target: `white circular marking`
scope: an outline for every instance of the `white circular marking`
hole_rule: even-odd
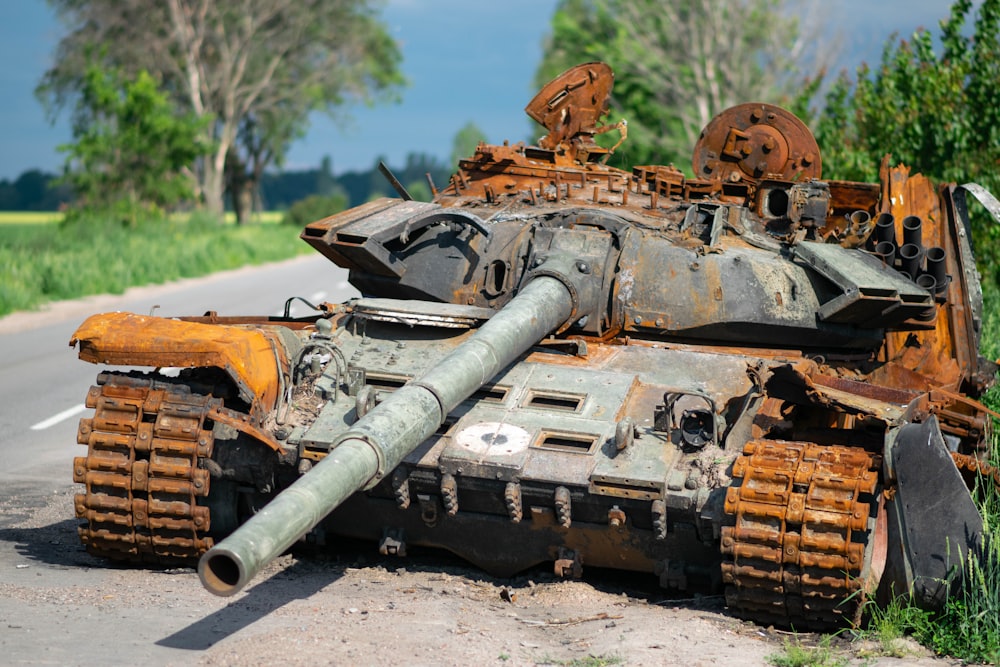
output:
[[[474,453],[492,458],[518,454],[528,448],[530,441],[530,435],[528,431],[513,425],[496,422],[481,422],[464,429],[458,433],[455,439],[456,444]]]

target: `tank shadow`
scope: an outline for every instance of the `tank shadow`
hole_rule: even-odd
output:
[[[107,563],[88,554],[80,543],[77,533],[78,520],[66,519],[46,526],[30,528],[14,528],[10,527],[0,528],[0,543],[11,543],[18,554],[22,557],[36,562],[54,566],[75,567],[108,567]]]
[[[343,572],[341,568],[320,568],[313,562],[300,560],[249,589],[246,594],[215,612],[154,643],[159,646],[170,648],[195,651],[207,650],[217,643],[228,638],[289,603],[310,597],[340,578]]]

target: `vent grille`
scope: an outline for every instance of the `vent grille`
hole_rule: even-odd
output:
[[[579,413],[583,406],[586,399],[586,395],[558,393],[554,392],[544,392],[532,390],[526,398],[523,405],[526,407],[549,410],[557,410],[566,412]]]
[[[588,434],[561,432],[543,431],[536,441],[535,447],[543,449],[587,454],[591,452],[599,440],[599,436]]]

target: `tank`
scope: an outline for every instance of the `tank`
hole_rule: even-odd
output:
[[[368,540],[383,554],[404,557],[412,545],[444,548],[499,577],[549,562],[559,576],[576,577],[589,567],[641,571],[670,591],[723,592],[732,612],[758,622],[814,629],[855,622],[863,598],[909,594],[924,607],[941,604],[966,553],[983,548],[983,526],[970,490],[984,473],[990,412],[975,400],[994,380],[996,366],[979,355],[982,299],[968,231],[967,192],[999,211],[1000,204],[979,186],[937,185],[885,160],[879,184],[822,180],[820,149],[804,124],[779,106],[747,102],[712,119],[694,148],[693,177],[668,164],[613,169],[607,158],[627,141],[627,124],[602,125],[614,79],[607,64],[586,62],[547,84],[525,109],[547,132],[536,144],[480,145],[428,202],[416,201],[396,182],[399,197],[379,199],[305,226],[301,239],[344,269],[362,297],[299,317],[150,316],[120,312],[92,316],[72,335],[82,360],[123,368],[102,371],[86,400],[94,414],[81,420],[78,439],[88,452],[73,462],[80,538],[90,553],[113,560],[168,565],[196,562],[203,586],[220,596],[238,593],[269,561],[300,540],[331,544],[344,537]]]

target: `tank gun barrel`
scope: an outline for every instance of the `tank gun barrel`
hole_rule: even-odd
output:
[[[329,454],[309,472],[276,497],[246,523],[202,556],[197,570],[205,589],[222,597],[238,593],[269,562],[282,553],[356,491],[371,488],[394,469],[408,453],[433,434],[451,410],[495,376],[503,368],[566,321],[573,312],[573,294],[562,280],[548,275],[539,275],[467,340],[422,375],[390,395],[338,438]]]

